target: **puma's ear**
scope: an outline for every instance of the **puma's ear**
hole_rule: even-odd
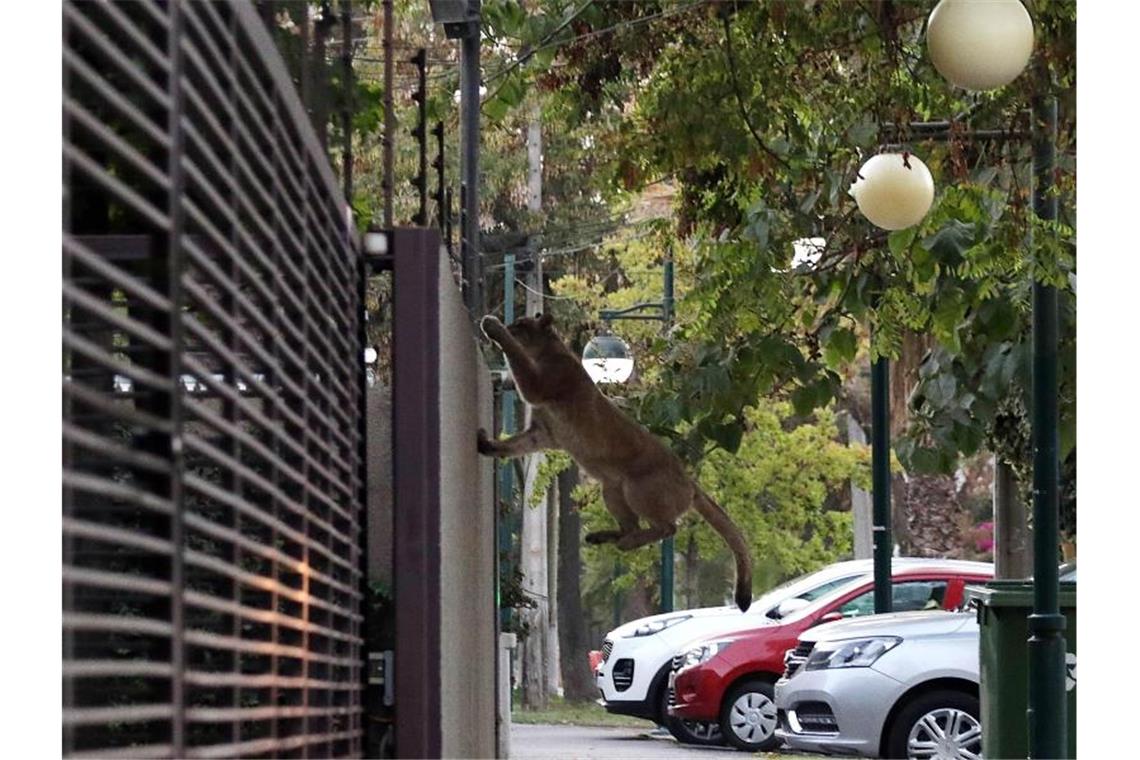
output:
[[[538,317],[540,327],[546,328],[551,326],[553,323],[553,317],[549,312],[544,314],[539,314]]]

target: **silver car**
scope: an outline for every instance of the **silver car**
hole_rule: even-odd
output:
[[[792,748],[825,753],[900,758],[981,758],[981,726],[979,722],[979,630],[975,613],[923,611],[882,615],[823,625],[801,633],[798,646],[786,654],[786,674],[774,687],[780,725],[775,733]]]

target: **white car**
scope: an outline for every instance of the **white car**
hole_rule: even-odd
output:
[[[868,559],[839,562],[788,582],[764,594],[743,614],[735,605],[693,609],[644,617],[625,624],[609,632],[602,647],[602,659],[596,671],[596,682],[601,694],[601,703],[609,712],[643,718],[666,726],[677,735],[676,721],[671,721],[666,711],[668,696],[667,682],[673,656],[693,640],[759,627],[782,618],[806,606],[814,600],[847,584],[870,576],[873,571],[872,561]],[[714,736],[705,737],[689,733],[676,737],[684,741],[715,740]],[[892,563],[929,562],[921,559],[895,558]]]
[[[787,671],[774,688],[779,720],[776,735],[793,749],[836,754],[899,758],[982,758],[979,701],[979,629],[975,613],[924,611],[879,615],[822,625],[800,634],[798,646],[786,655]]]

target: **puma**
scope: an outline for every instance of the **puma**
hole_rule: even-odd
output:
[[[548,449],[565,449],[584,471],[600,482],[605,504],[619,528],[587,534],[585,541],[592,543],[614,542],[621,550],[632,550],[675,534],[678,519],[692,506],[723,538],[736,558],[735,604],[744,612],[752,601],[751,562],[744,538],[725,511],[702,490],[684,468],[681,461],[660,440],[614,405],[595,385],[576,356],[555,331],[550,314],[519,319],[508,327],[492,316],[485,316],[479,323],[484,334],[504,351],[518,392],[533,411],[528,429],[505,440],[492,440],[483,429],[478,430],[477,450],[484,455],[510,458]]]

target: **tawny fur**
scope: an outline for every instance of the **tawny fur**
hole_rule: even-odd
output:
[[[601,483],[604,502],[618,524],[618,529],[587,534],[585,541],[593,543],[614,542],[622,550],[631,550],[674,535],[678,519],[692,507],[723,537],[736,559],[735,601],[742,611],[751,605],[751,561],[743,536],[722,508],[703,492],[678,459],[660,440],[622,411],[597,389],[578,358],[555,332],[550,315],[519,319],[508,327],[491,315],[480,320],[483,333],[503,349],[520,396],[533,408],[528,429],[506,440],[491,440],[483,429],[478,434],[478,452],[491,456],[516,457],[547,449],[565,449],[584,471]]]

